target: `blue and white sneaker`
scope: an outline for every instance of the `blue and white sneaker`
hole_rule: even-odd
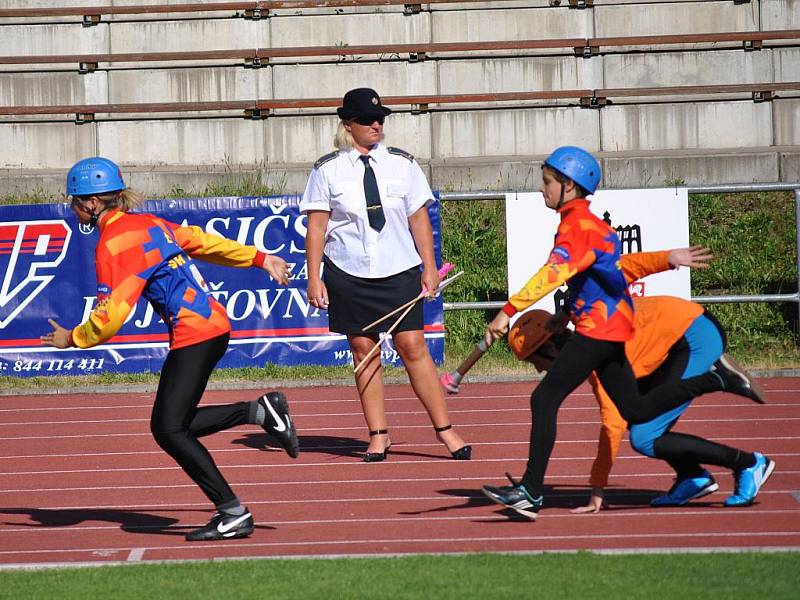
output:
[[[669,507],[682,506],[694,499],[700,498],[718,490],[719,486],[708,471],[704,470],[700,476],[691,478],[677,479],[675,483],[666,494],[660,496],[653,499],[650,503],[652,507]]]
[[[738,474],[734,493],[725,500],[725,506],[729,507],[748,506],[752,504],[760,489],[771,475],[775,467],[775,462],[766,457],[760,453],[754,452],[756,462],[754,466],[743,470]]]
[[[526,517],[535,520],[543,504],[543,496],[533,498],[522,483],[516,481],[507,473],[505,473],[512,485],[499,487],[487,486],[482,487],[483,493],[494,502],[509,508]]]

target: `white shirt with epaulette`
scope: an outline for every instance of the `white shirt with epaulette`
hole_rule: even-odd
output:
[[[320,210],[330,212],[323,252],[339,268],[352,275],[365,278],[379,278],[396,274],[422,263],[409,229],[408,217],[433,201],[433,194],[423,172],[411,154],[402,150],[377,144],[369,153],[371,166],[376,177],[386,222],[382,230],[378,232],[371,228],[368,221],[363,181],[365,168],[357,150],[339,151],[328,154],[317,160],[311,173],[300,204],[301,212]]]

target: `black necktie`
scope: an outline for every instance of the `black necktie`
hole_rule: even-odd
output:
[[[364,164],[365,168],[363,179],[363,183],[366,201],[367,214],[370,225],[374,230],[380,232],[385,224],[385,218],[381,203],[380,196],[374,172],[369,163],[369,155],[363,155],[359,157]]]

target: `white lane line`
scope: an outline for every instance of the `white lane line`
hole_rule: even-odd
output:
[[[510,519],[493,511],[498,507],[494,504],[485,506],[492,512],[480,516],[476,515],[477,509],[471,509],[471,514],[458,516],[424,516],[412,515],[400,517],[360,517],[336,519],[292,520],[294,519],[259,521],[257,525],[277,527],[288,526],[350,525],[365,523],[386,523],[423,522],[427,523],[446,522],[474,522],[478,517],[483,521],[507,523]],[[651,509],[650,514],[643,514],[641,510],[629,510],[619,509],[612,512],[607,511],[592,515],[592,519],[649,519],[656,511],[659,517],[667,518],[671,517],[680,518],[700,516],[709,517],[712,510],[714,517],[732,517],[741,526],[742,512],[729,509],[711,507],[704,510],[693,510],[689,509],[670,511]],[[2,530],[4,534],[68,531],[76,534],[120,530],[120,525],[101,525],[96,526],[81,526],[35,527],[7,528]],[[127,532],[137,532],[181,530],[203,524],[186,522],[179,525],[159,526],[125,526]],[[747,515],[760,517],[788,515],[792,517],[798,515],[798,510],[761,510],[747,509]],[[575,520],[575,516],[563,509],[559,513],[551,510],[545,514],[548,520],[560,519],[567,520]],[[130,552],[138,552],[138,561],[147,549],[137,547]],[[800,529],[789,531],[783,527],[782,532],[800,535]],[[744,535],[744,530],[740,527],[738,533]],[[760,525],[756,525],[759,531],[763,531]],[[92,521],[91,517],[87,517],[85,521]]]
[[[79,458],[156,455],[164,457],[164,452],[160,450],[145,451],[70,453],[42,454],[13,455],[0,456],[0,460],[41,459],[66,458]],[[713,440],[719,442],[732,442],[736,443],[747,442],[791,441],[800,439],[800,434],[796,436],[732,437],[721,437],[713,436]],[[329,450],[340,450],[345,449],[364,450],[366,441],[356,445],[308,446],[301,445],[301,450],[308,452],[317,452]],[[474,446],[504,446],[528,444],[528,440],[509,440],[507,441],[483,442],[470,442]],[[588,439],[556,440],[556,444],[597,444],[597,438]],[[252,448],[213,448],[214,454],[223,453],[252,452]],[[394,443],[398,449],[405,448],[435,447],[439,448],[440,444],[426,444]],[[617,459],[648,458],[639,455],[627,456],[620,454]],[[794,453],[779,453],[774,456],[794,456]],[[301,441],[307,430],[300,430]],[[248,430],[238,430],[244,434]]]
[[[135,432],[131,433],[112,433],[64,435],[28,436],[18,436],[0,437],[0,441],[7,441],[73,439],[143,436],[151,437],[151,432]],[[681,419],[680,423],[754,423],[800,421],[800,417],[781,417],[769,418],[757,417],[759,418],[725,419]],[[530,422],[502,422],[498,423],[462,423],[456,424],[460,429],[469,428],[508,427],[530,427]],[[302,434],[331,431],[354,431],[363,432],[364,425],[304,428],[301,421],[299,425]],[[236,435],[256,431],[261,432],[263,429],[235,428],[215,433],[216,436],[225,435]],[[571,422],[559,422],[559,429],[572,426],[599,425],[599,420]],[[430,424],[412,425],[398,425],[392,425],[392,430],[399,430],[422,429],[427,430],[431,428]],[[118,423],[127,423],[132,422],[123,420]]]
[[[72,453],[24,455],[16,455],[0,456],[0,460],[13,460],[28,459],[47,458],[51,459],[56,458],[86,457],[121,456],[156,455],[162,455],[165,453],[161,450],[153,450],[151,451],[104,452],[84,453]],[[222,449],[216,450],[213,452],[235,452],[250,451],[250,449],[244,448],[232,448],[228,449]]]
[[[86,410],[115,411],[126,409],[141,410],[152,410],[152,402],[141,405],[96,405],[37,407],[23,406],[25,407],[0,408],[0,413],[34,413],[45,412],[50,413],[80,411]],[[761,410],[779,407],[798,407],[798,403],[788,402],[769,402],[764,405],[756,405],[752,402],[743,400],[708,403],[698,399],[693,402],[692,407],[705,409],[755,407]],[[358,403],[358,398],[335,400],[291,400],[290,404],[293,408],[296,404],[311,403]],[[572,406],[566,405],[560,408],[560,412],[587,411],[597,410],[597,405],[593,403],[588,406]],[[522,396],[493,396],[491,397],[475,397],[469,398],[486,403],[496,400],[523,398]],[[454,406],[450,412],[475,412],[490,411],[494,409],[468,408],[461,409]],[[229,402],[204,402],[202,406],[226,406]],[[326,413],[299,413],[294,416],[322,416]],[[396,412],[393,414],[425,414],[421,411],[406,411],[405,413]],[[417,400],[415,398],[386,399],[387,402],[393,400]],[[468,398],[460,397],[447,399],[457,402]],[[529,410],[527,404],[523,407],[512,407],[516,409],[522,409]],[[530,399],[525,395],[524,400]],[[594,394],[583,394],[589,396]]]
[[[0,494],[31,494],[36,493],[102,491],[135,490],[142,491],[160,489],[196,489],[195,484],[149,484],[145,485],[119,485],[68,487],[1,489]],[[231,481],[231,487],[256,487],[292,485],[285,482],[241,482]],[[616,477],[628,479],[658,477],[663,478],[666,486],[671,476],[666,473],[659,473],[655,474],[624,474]],[[471,481],[480,481],[488,483],[501,478],[497,476],[484,476],[482,477],[461,477],[441,480],[446,482]],[[548,483],[557,487],[559,481],[580,479],[578,480],[585,481],[588,475],[584,474],[552,476]],[[349,499],[335,498],[316,499],[315,502],[326,502],[349,501]],[[780,471],[775,474],[784,476],[800,474],[800,471]],[[339,486],[341,482],[335,480],[320,482]],[[382,483],[387,480],[380,479],[370,481],[373,485]],[[374,501],[383,501],[388,498],[376,497]],[[292,502],[287,500],[276,500],[276,502]],[[301,481],[293,484],[304,485]],[[369,502],[370,497],[362,499]],[[786,490],[789,494],[792,490]]]
[[[88,474],[152,472],[159,471],[180,471],[180,467],[175,464],[165,466],[151,466],[108,468],[102,467],[87,469],[36,470],[0,472],[0,477],[5,476],[11,477],[49,475]],[[590,461],[595,459],[594,455],[567,457],[554,457],[549,460],[553,463],[583,461]],[[409,450],[413,448],[431,448],[433,444],[398,444],[392,446],[397,450]],[[253,462],[239,464],[221,464],[220,467],[226,469],[253,469]],[[392,461],[401,464],[423,464],[438,463],[441,459],[434,458],[411,461]],[[769,452],[769,456],[774,459],[779,457],[788,458],[799,457],[800,453],[790,452]],[[619,455],[616,460],[657,460],[641,455]],[[519,460],[524,457],[507,458],[507,457],[496,458],[474,459],[471,463],[492,462],[504,460]],[[292,466],[306,466],[310,467],[327,466],[335,466],[331,463],[316,463],[302,462]],[[260,466],[259,468],[273,468],[290,465],[273,464]],[[510,442],[502,445],[527,445],[527,442]],[[363,445],[354,447],[340,446],[331,449],[364,448]],[[473,444],[473,446],[481,446],[498,445],[498,443],[484,444]],[[339,466],[353,465],[353,462],[346,463],[334,463]],[[785,474],[790,472],[782,469],[778,472]],[[358,463],[354,464],[360,468],[364,468]],[[552,477],[560,477],[555,472]],[[631,476],[629,473],[623,476]]]
[[[144,555],[146,548],[133,548],[128,555],[127,560],[129,562],[137,562],[141,561],[141,560]]]
[[[800,552],[800,546],[728,546],[669,547],[654,547],[607,549],[602,548],[551,549],[502,550],[498,553],[506,554],[534,556],[545,554],[570,554],[585,553],[601,555],[682,554],[727,554],[756,553],[763,554]],[[265,555],[257,554],[241,556],[218,556],[213,558],[213,562],[223,562],[247,560],[260,561],[272,561],[304,559],[315,560],[370,559],[377,557],[385,558],[396,558],[414,556],[474,556],[474,551],[448,552],[444,551],[426,552],[394,551],[377,554],[373,552],[365,553],[348,552],[319,554],[279,554]],[[0,571],[61,569],[95,567],[124,566],[125,562],[111,561],[42,562],[36,563],[12,563],[0,564]],[[147,564],[161,565],[207,563],[209,559],[199,559],[179,558],[171,559],[148,560]]]
[[[67,506],[51,506],[41,505],[29,510],[54,511],[98,511],[169,512],[177,510],[194,509],[201,511],[207,511],[209,507],[208,503],[185,503],[168,502],[160,504],[128,504],[120,505],[116,504],[106,505],[99,504]],[[644,492],[627,491],[623,488],[616,487],[607,492],[607,498],[620,510],[617,500],[622,499],[652,495]],[[351,480],[339,482],[323,481],[315,482],[291,481],[282,485],[355,484],[374,485],[375,480]],[[453,501],[474,498],[484,499],[483,495],[476,486],[471,493],[457,496],[437,496],[441,500],[453,499]],[[589,491],[588,484],[584,490],[578,489],[573,492],[559,492],[558,498],[578,498],[583,499],[587,497]],[[773,488],[769,490],[761,489],[758,496],[779,496],[785,494],[793,495],[793,489],[777,489]],[[423,482],[436,481],[444,483],[451,483],[455,481],[451,479],[429,478],[427,479],[414,479],[409,482]],[[274,505],[274,500],[248,500],[247,505]],[[488,479],[484,477],[472,477],[470,478],[458,478],[458,481],[468,480],[484,484]],[[761,509],[750,507],[744,510],[748,514],[758,513]],[[410,480],[386,480],[408,483]],[[680,514],[685,514],[689,507],[685,507]],[[665,512],[660,509],[658,514],[670,514]],[[275,483],[269,484],[265,483],[259,485],[281,485]],[[733,509],[725,509],[733,514]],[[8,514],[27,514],[21,512]],[[643,507],[636,507],[638,512]],[[616,509],[612,514],[617,514]]]
[[[33,470],[0,472],[0,477],[5,476],[15,477],[22,476],[69,474],[92,474],[137,472],[146,471],[176,471],[181,469],[177,465],[147,466],[132,467],[76,469]],[[371,468],[358,461],[324,462],[273,463],[260,465],[258,469],[273,469],[286,467],[299,468],[338,467]],[[586,455],[563,457],[556,456],[550,459],[551,463],[579,462],[595,460],[595,455]],[[428,459],[405,460],[397,459],[385,465],[429,464],[440,463],[441,458],[433,457]],[[524,456],[506,457],[474,458],[469,464],[487,463],[522,460]],[[396,444],[392,446],[398,454],[405,450],[439,447],[433,444]],[[651,461],[656,459],[637,454],[619,454],[616,461]],[[477,447],[522,445],[527,446],[528,442],[515,442],[472,443]],[[799,452],[768,452],[771,458],[795,458],[800,456]],[[219,465],[224,469],[253,468],[253,462],[226,464]],[[356,446],[333,446],[329,450],[362,449],[364,445]],[[576,443],[582,445],[594,440],[585,441],[557,442],[563,445]],[[780,472],[784,474],[793,472],[781,468]],[[552,473],[551,477],[559,477],[557,473]],[[625,474],[621,476],[635,476],[635,474]],[[315,452],[324,448],[315,448]],[[274,452],[282,453],[275,448]]]
[[[694,511],[691,505],[673,510],[653,509],[643,506],[628,510],[613,501],[617,499],[645,496],[643,493],[626,492],[617,490],[607,496],[615,510],[602,512],[591,516],[596,517],[613,517],[617,515],[638,516],[643,515],[642,509],[657,511],[658,516],[692,516],[699,515],[708,516],[710,510],[717,510],[740,519],[743,515],[797,514],[797,509],[761,509],[753,507],[742,509],[734,509],[719,507],[705,507]],[[57,512],[79,512],[92,511],[98,513],[105,511],[117,511],[159,513],[171,514],[178,510],[184,511],[188,509],[204,512],[208,512],[208,503],[179,503],[171,502],[159,505],[99,505],[66,507],[62,506],[40,507],[30,510]],[[439,496],[428,498],[431,500],[461,502],[475,498],[485,498],[477,489],[473,494],[461,496]],[[271,524],[310,524],[326,522],[339,522],[344,520],[334,520],[270,521]],[[26,526],[22,529],[0,528],[4,534],[13,531],[20,532],[33,533],[43,528]],[[784,494],[792,494],[792,490],[761,490],[759,496],[776,496]],[[272,506],[277,503],[272,500],[251,500],[246,504],[256,506]],[[585,492],[559,494],[559,498],[585,498],[589,489]],[[474,519],[474,514],[470,516],[449,517],[439,516],[430,519],[455,520]],[[571,515],[564,508],[562,512],[547,512],[548,517],[567,517]],[[89,529],[108,528],[118,528],[114,526],[97,526]],[[486,507],[498,510],[495,505],[486,504]],[[366,517],[355,517],[356,522]],[[498,517],[498,520],[507,521],[507,519]],[[26,512],[15,512],[17,516]],[[397,518],[403,521],[409,517]],[[20,523],[7,523],[12,526]],[[93,519],[85,517],[86,522]],[[64,530],[60,527],[53,530]],[[377,521],[384,519],[376,517]]]
[[[67,406],[37,407],[1,408],[0,413],[23,413],[30,412],[34,413],[39,412],[45,412],[49,413],[67,411],[92,410],[108,410],[112,411],[126,409],[152,409],[152,402],[147,405],[110,405],[88,406]],[[211,404],[204,403],[204,406],[211,406]]]
[[[151,436],[151,434],[142,432],[140,433],[124,433],[102,434],[94,434],[47,436],[31,436],[9,437],[0,437],[0,441],[29,440],[38,440],[45,439],[49,440],[62,439],[72,439],[76,438],[80,439],[93,438],[124,437],[142,436],[146,435]]]
[[[335,547],[366,545],[394,545],[405,544],[428,547],[435,544],[459,544],[475,542],[490,542],[496,546],[505,545],[512,542],[595,541],[603,542],[610,539],[621,540],[671,539],[684,540],[711,538],[722,540],[762,538],[774,537],[786,539],[796,538],[800,543],[800,532],[784,532],[747,531],[742,532],[652,533],[632,533],[610,534],[515,536],[507,533],[503,536],[477,537],[411,538],[389,539],[374,538],[366,539],[310,540],[309,541],[241,542],[233,546],[224,543],[186,544],[178,546],[161,546],[145,547],[146,551],[193,550],[258,548],[292,548],[309,547],[314,548],[322,546]],[[51,554],[115,552],[128,550],[124,548],[95,549],[73,548],[38,550],[16,550],[0,551],[0,555],[42,555]]]
[[[314,392],[308,392],[309,388],[289,388],[284,388],[291,404],[297,403],[323,403],[346,402],[358,402],[358,397],[355,393],[337,398],[313,398]],[[57,410],[63,403],[71,398],[78,400],[84,400],[93,394],[78,394],[63,393],[56,395],[49,394],[25,396],[25,405],[30,404],[32,398],[40,399],[46,402],[51,402],[56,405],[46,409]],[[507,394],[475,395],[459,394],[455,399],[485,400],[489,398],[494,399],[505,399],[530,398],[530,392],[518,394]],[[207,389],[205,393],[207,397],[222,395],[228,397],[234,395],[245,395],[249,398],[257,399],[259,390],[215,390]],[[138,394],[134,395],[121,392],[116,392],[107,396],[125,397],[126,396],[137,397],[147,400],[141,404],[135,404],[130,406],[151,406],[156,391],[145,395]],[[389,402],[404,401],[418,401],[417,396],[386,396],[385,401]],[[583,397],[594,397],[593,392],[573,392],[570,396]],[[209,401],[203,403],[204,406],[211,405],[222,405],[228,402]],[[98,408],[114,408],[114,405],[104,404],[99,404]],[[13,401],[14,396],[7,396],[6,403]],[[387,390],[391,390],[392,384],[386,384]],[[315,391],[322,388],[310,388]],[[31,408],[31,410],[39,410],[39,408]],[[767,394],[772,390],[766,390]],[[348,389],[353,389],[351,385]]]
[[[455,400],[470,400],[530,398],[531,392],[536,386],[534,381],[522,381],[511,384],[507,382],[499,382],[491,387],[484,387],[481,393],[468,389],[473,385],[478,385],[467,380],[461,384],[467,387],[449,398]],[[352,384],[339,386],[341,390],[334,397],[318,398],[315,391],[328,386],[287,387],[282,388],[292,402],[317,403],[326,403],[348,401],[359,401]],[[65,389],[56,394],[49,393],[18,395],[4,395],[10,403],[16,398],[24,398],[24,402],[30,403],[34,399],[45,403],[60,404],[63,400],[76,399],[99,398],[102,394],[84,393],[71,393]],[[263,391],[257,388],[247,389],[210,389],[206,389],[206,396],[215,398],[243,397],[255,399]],[[133,402],[141,398],[143,407],[152,401],[156,393],[154,385],[153,391],[142,393],[132,393],[117,391],[102,395],[102,397],[128,399]],[[417,400],[416,395],[408,396],[401,393],[406,391],[398,388],[411,388],[408,384],[386,383],[387,394],[387,402]],[[761,386],[766,394],[795,394],[800,392],[800,388],[775,388],[768,386]],[[517,393],[495,393],[490,390],[522,387],[518,384],[531,384],[524,386],[524,391]],[[593,397],[594,393],[588,387],[584,390],[574,391],[569,395],[576,397]],[[771,380],[755,378],[758,382],[766,382]],[[703,395],[725,394],[719,391]],[[401,395],[393,396],[393,391],[400,391]],[[735,396],[728,393],[729,398]]]
[[[53,412],[88,410],[123,410],[127,409],[142,410],[149,410],[153,408],[152,401],[145,404],[96,405],[64,406],[63,403],[56,406],[32,407],[27,405],[16,407],[9,407],[7,402],[0,409],[0,413]],[[706,402],[698,397],[691,405],[696,408],[729,408],[747,406],[756,406],[753,402],[740,398],[717,402]],[[485,403],[495,400],[506,400],[523,399],[527,402],[530,398],[530,394],[507,396],[452,396],[447,398],[454,403],[459,403],[464,400],[478,400]],[[289,399],[289,403],[292,407],[298,404],[329,404],[358,403],[358,397],[333,400],[315,400]],[[798,407],[798,402],[768,402],[763,405],[758,405],[758,409],[762,410],[774,407]],[[566,412],[588,410],[596,410],[597,405],[593,403],[589,406],[573,406],[565,405],[559,409]],[[417,401],[416,395],[406,398],[386,398],[386,403],[412,401]],[[203,402],[203,406],[225,406],[230,402]],[[459,409],[455,408],[450,412],[465,412],[485,410],[486,409]],[[578,396],[594,397],[594,394],[573,394],[569,397]],[[773,390],[766,390],[765,393],[768,397]]]
[[[85,420],[40,421],[10,422],[0,423],[0,426],[34,427],[39,426],[70,425],[71,426],[84,424],[88,425],[97,424],[111,424],[124,423],[149,422],[149,418],[138,418],[134,419],[107,419]]]
[[[208,507],[208,503],[180,503],[170,502],[159,505],[107,505],[47,506],[41,505],[31,510],[54,511],[79,511],[121,510],[142,511],[146,510],[163,511],[191,508],[205,511]],[[485,477],[472,477],[470,478],[458,478],[458,481],[466,481],[475,482],[475,487],[472,493],[451,497],[456,499],[485,498],[479,490],[479,485],[492,479]],[[641,497],[649,494],[642,492],[627,491],[623,488],[615,488],[607,491],[607,495],[612,505],[615,505],[615,499]],[[340,482],[332,481],[306,482],[294,481],[281,483],[267,483],[235,484],[239,487],[294,485],[322,485],[326,484],[339,485]],[[768,496],[792,495],[795,490],[789,489],[773,489],[759,491],[759,497]],[[588,484],[584,490],[579,489],[571,493],[559,492],[558,498],[586,498],[589,491]],[[248,500],[247,505],[272,505],[278,503],[289,503],[289,500]],[[351,484],[374,485],[374,480],[353,480],[341,482]],[[439,481],[452,484],[455,480],[435,479],[415,480],[410,482],[425,481]],[[423,499],[432,500],[447,500],[451,496],[431,496]],[[161,486],[165,488],[194,488],[191,484],[170,486]],[[640,477],[665,477],[661,474],[654,475],[643,475]],[[349,498],[339,498],[343,502],[349,502]],[[106,490],[119,488],[102,488]],[[407,483],[409,480],[399,480]],[[358,500],[365,501],[365,497]],[[569,479],[568,476],[560,479]],[[746,509],[749,514],[751,509]],[[148,486],[154,488],[160,486]],[[657,514],[667,514],[661,512]]]
[[[150,432],[141,431],[128,433],[106,433],[66,435],[24,436],[0,437],[0,441],[29,440],[39,440],[74,439],[145,436],[152,437]],[[363,434],[366,428],[362,425],[306,428],[299,424],[299,432],[301,436],[319,432],[328,432],[355,431]],[[458,428],[473,427],[529,427],[531,423],[519,422],[507,422],[503,423],[459,424]],[[263,429],[246,428],[241,427],[217,432],[213,435],[218,437],[222,435],[240,435],[244,433],[259,432],[263,433]],[[405,425],[397,424],[392,426],[392,430],[403,430],[418,429],[431,430],[430,424],[419,425]],[[599,421],[586,422],[597,426]],[[362,413],[357,414],[363,417]],[[563,426],[568,424],[559,424]]]
[[[465,400],[510,399],[529,399],[532,390],[538,382],[522,380],[518,382],[498,382],[493,388],[515,387],[521,384],[528,385],[524,393],[501,394],[491,393],[489,386],[484,387],[488,393],[470,394],[468,389],[449,398],[454,401]],[[292,404],[320,404],[342,402],[358,402],[357,396],[344,393],[339,398],[314,398],[308,390],[317,388],[301,387],[303,388],[284,388]],[[34,393],[23,395],[29,404],[31,398],[59,405],[70,398],[85,399],[88,394],[78,393],[71,393],[67,390],[61,390],[58,395]],[[232,390],[210,389],[206,391],[206,396],[245,396],[253,399],[258,393],[258,389],[250,389]],[[110,397],[120,397],[141,398],[145,402],[133,406],[151,407],[155,391],[145,393],[139,392],[131,393],[117,391],[104,395]],[[767,387],[763,390],[766,395],[781,394],[800,394],[800,388],[775,388]],[[386,396],[386,402],[417,400],[416,396]],[[570,397],[595,397],[592,391],[571,392]],[[387,383],[387,390],[391,392],[393,387],[406,384]],[[484,385],[477,382],[465,381],[463,386]],[[770,381],[770,378],[755,378],[761,382]],[[8,401],[19,396],[9,394]],[[352,389],[344,383],[341,388]],[[100,408],[113,408],[106,404]],[[203,405],[215,404],[210,402]],[[52,409],[59,409],[56,405]]]
[[[68,425],[125,424],[141,422],[149,422],[149,418],[104,419],[44,421],[37,420],[33,421],[0,422],[0,427],[5,426],[26,427]],[[703,419],[687,417],[680,418],[680,423],[703,423],[769,421],[793,421],[800,420],[800,417],[765,417],[760,415],[755,417],[743,417]],[[518,407],[516,408],[502,408],[459,410],[449,410],[450,414],[484,414],[507,413],[523,413],[527,415],[531,410],[527,407]],[[301,422],[306,419],[319,418],[327,419],[341,417],[362,417],[363,413],[359,411],[338,413],[325,413],[300,415],[294,414],[294,419]],[[387,411],[387,417],[422,416],[426,414],[422,411]],[[594,419],[589,421],[566,421],[558,423],[563,426],[596,424],[598,420]],[[479,424],[459,424],[459,427],[475,426]],[[527,424],[523,422],[514,424]]]

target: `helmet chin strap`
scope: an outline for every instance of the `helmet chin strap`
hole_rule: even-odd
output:
[[[565,191],[564,188],[565,187],[563,182],[559,181],[560,187],[560,197],[556,209],[560,209],[563,206],[564,202],[564,195]]]
[[[90,214],[90,218],[89,223],[92,227],[96,227],[98,221],[103,212],[109,209],[108,205],[104,204],[102,209],[99,212],[95,213],[94,208]]]

